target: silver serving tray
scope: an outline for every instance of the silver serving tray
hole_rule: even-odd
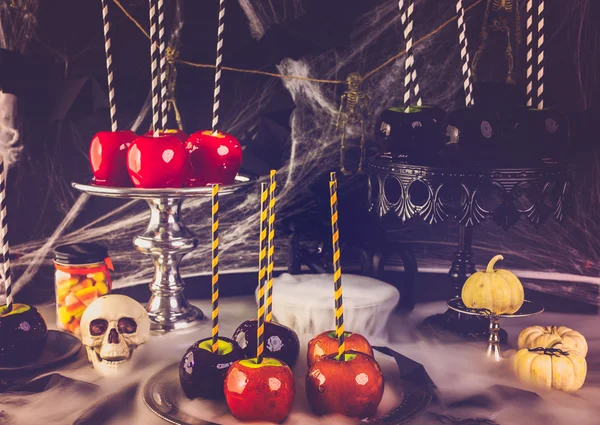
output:
[[[48,330],[46,346],[39,357],[29,364],[13,367],[0,367],[0,378],[27,375],[31,375],[32,373],[44,370],[52,366],[66,361],[76,356],[79,352],[82,346],[81,341],[76,337],[68,333],[54,330]]]
[[[155,374],[145,384],[143,390],[143,399],[146,406],[156,415],[169,423],[177,425],[212,425],[217,423],[196,416],[189,410],[184,407],[196,402],[195,412],[203,409],[210,410],[212,415],[227,417],[231,422],[231,416],[224,401],[195,400],[191,401],[186,398],[180,386],[178,369],[179,362],[166,367]],[[409,381],[400,381],[401,391],[401,397],[395,407],[380,417],[362,421],[357,420],[357,424],[386,425],[396,425],[405,424],[425,412],[432,400],[432,393],[425,388],[417,388]],[[299,383],[297,378],[296,389],[304,393],[304,386]],[[391,385],[387,380],[385,385]]]

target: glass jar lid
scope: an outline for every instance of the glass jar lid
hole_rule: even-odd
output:
[[[62,245],[55,248],[54,254],[54,258],[57,263],[64,264],[84,264],[103,263],[108,256],[108,250],[106,246],[94,243],[80,243],[76,244]]]

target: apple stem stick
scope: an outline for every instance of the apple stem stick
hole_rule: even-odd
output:
[[[341,361],[345,361],[345,349],[344,334],[343,311],[342,284],[341,274],[342,276],[340,253],[339,238],[338,215],[337,182],[336,172],[330,172],[330,201],[331,215],[332,237],[333,258],[334,278],[334,288],[336,331],[338,342],[338,356]]]
[[[545,21],[544,12],[545,4],[544,0],[540,0],[537,9],[537,18],[538,22],[537,29],[537,46],[538,54],[537,63],[538,69],[536,81],[537,83],[537,96],[538,102],[537,109],[544,109],[544,104],[543,94],[544,92],[544,84],[543,80],[544,74],[544,61],[545,57],[544,50],[544,41],[545,43],[544,30]]]
[[[155,137],[158,137],[159,133],[160,108],[159,101],[160,97],[159,86],[158,64],[157,55],[157,46],[158,42],[157,37],[157,30],[156,7],[154,0],[149,0],[150,39],[151,71],[152,105],[152,129]]]
[[[108,88],[109,106],[111,125],[111,131],[116,132],[118,128],[118,124],[116,116],[115,91],[114,86],[114,79],[112,61],[110,30],[110,25],[108,17],[108,8],[106,0],[101,0],[102,10],[103,26],[105,54],[106,58],[107,78]]]
[[[6,181],[6,176],[4,164],[4,158],[0,155],[0,227],[0,236],[2,240],[2,248],[1,257],[3,265],[2,270],[4,276],[5,294],[5,303],[9,313],[12,309],[13,304],[11,278],[8,234],[7,217]]]
[[[164,131],[167,127],[167,121],[168,117],[167,110],[168,106],[167,83],[167,65],[165,52],[166,48],[165,35],[165,27],[164,23],[165,13],[165,9],[164,0],[158,0],[158,48],[160,83],[161,119],[160,129]]]
[[[456,5],[457,21],[459,32],[459,42],[462,65],[462,72],[464,81],[463,86],[465,97],[465,101],[466,107],[474,105],[472,79],[470,64],[470,59],[468,49],[468,41],[466,32],[465,11],[463,3],[463,0],[457,0]]]
[[[422,100],[419,95],[420,88],[417,82],[417,73],[414,64],[413,41],[413,37],[412,33],[413,27],[413,20],[414,4],[413,0],[406,0],[406,10],[404,6],[405,0],[400,0],[398,5],[401,13],[401,20],[403,27],[403,33],[406,45],[405,74],[405,86],[404,105],[406,109],[409,105],[412,90],[416,99],[417,106],[422,106]]]
[[[215,82],[214,90],[213,109],[212,130],[214,134],[219,120],[218,112],[219,106],[220,84],[223,54],[223,35],[224,27],[225,5],[225,0],[220,0],[219,7],[218,23],[217,44],[216,51]]]
[[[264,316],[265,280],[267,267],[266,258],[267,254],[268,202],[268,183],[261,183],[261,196],[260,200],[261,204],[260,221],[259,254],[259,265],[258,286],[259,284],[258,299],[259,306],[258,310],[257,343],[257,351],[256,355],[258,365],[262,362],[264,347]]]
[[[270,322],[272,318],[273,273],[274,267],[274,240],[275,232],[274,228],[275,216],[275,208],[276,198],[275,194],[276,186],[276,170],[270,170],[269,196],[268,219],[268,243],[267,266],[266,314],[265,322]]]
[[[219,206],[218,201],[219,184],[213,184],[212,187],[212,322],[212,352],[217,354],[218,348],[218,305],[219,289],[218,260],[219,243],[218,230],[219,226],[218,215]]]

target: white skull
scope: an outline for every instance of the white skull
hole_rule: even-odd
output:
[[[150,322],[147,312],[138,302],[127,296],[116,294],[110,294],[99,298],[89,305],[82,316],[80,325],[82,342],[86,348],[88,359],[97,371],[106,376],[123,373],[131,363],[130,360],[135,349],[149,339],[150,333]]]

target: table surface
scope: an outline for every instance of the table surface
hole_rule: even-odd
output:
[[[15,423],[24,425],[41,423],[45,425],[73,423],[83,412],[102,399],[131,385],[138,385],[135,399],[103,424],[130,424],[159,425],[165,423],[146,408],[141,398],[141,390],[144,382],[157,371],[167,365],[179,360],[191,343],[210,334],[210,323],[206,321],[194,330],[154,337],[134,354],[135,370],[131,374],[115,379],[100,378],[87,362],[86,354],[82,352],[76,361],[55,371],[73,379],[94,383],[101,386],[101,394],[90,399],[81,394],[69,394],[69,389],[54,389],[38,395],[24,397],[25,402],[15,402],[16,396],[0,395],[1,409],[18,419]],[[413,313],[395,314],[388,325],[389,335],[370,338],[372,345],[385,345],[423,364],[440,391],[442,406],[484,391],[495,384],[525,389],[512,375],[509,361],[498,364],[489,361],[485,355],[486,343],[465,343],[458,340],[454,343],[441,343],[424,339],[416,330],[416,326],[428,315],[445,311],[445,302],[418,304]],[[500,325],[508,331],[510,344],[514,347],[520,330],[529,325],[564,325],[580,330],[587,338],[589,344],[588,365],[588,377],[582,390],[574,395],[557,392],[541,393],[543,405],[531,410],[531,403],[515,401],[500,404],[491,409],[461,407],[443,413],[462,418],[482,417],[492,419],[499,424],[517,424],[550,423],[545,415],[553,415],[556,425],[595,425],[599,423],[597,401],[600,395],[600,319],[595,315],[583,315],[552,313],[544,313],[538,316],[502,320]],[[220,300],[220,330],[225,335],[231,335],[238,324],[254,316],[255,308],[253,296],[225,298]],[[428,425],[442,423],[430,413],[442,411],[440,405],[433,405],[427,413],[411,423]],[[41,306],[42,312],[52,328],[55,315],[53,306]],[[192,302],[205,311],[210,311],[210,301]],[[310,336],[299,335],[304,347]],[[301,352],[299,364],[306,354]]]

